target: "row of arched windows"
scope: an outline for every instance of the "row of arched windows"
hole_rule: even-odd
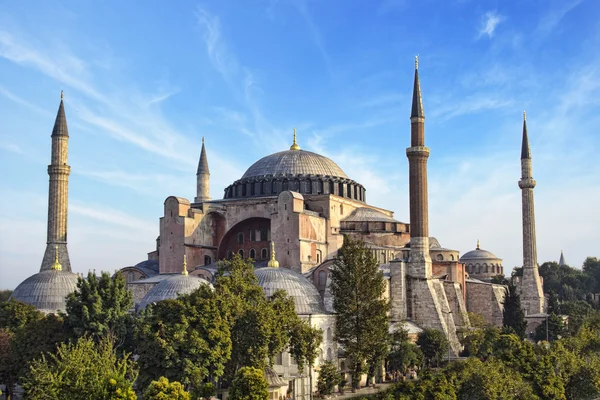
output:
[[[485,262],[483,265],[475,264],[476,265],[470,264],[469,263],[466,267],[467,273],[473,274],[490,273],[495,273],[499,274],[503,273],[503,267],[499,265],[498,266],[494,265],[488,266]]]
[[[267,248],[263,248],[262,250],[261,248],[261,259],[266,259],[269,257],[269,253]],[[257,253],[255,249],[250,249],[248,253],[248,257],[252,259],[256,259],[256,257]],[[227,253],[227,257],[228,259],[232,259],[234,254],[233,250],[228,250]],[[240,249],[239,248],[238,253],[243,259],[245,257],[245,253],[244,249]]]

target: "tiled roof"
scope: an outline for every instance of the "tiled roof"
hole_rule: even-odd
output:
[[[467,261],[492,260],[497,260],[500,258],[488,251],[481,249],[476,249],[465,253],[461,258],[460,256],[460,261],[464,262]]]
[[[58,311],[66,311],[66,296],[75,291],[77,287],[78,275],[67,271],[45,270],[31,276],[21,283],[13,292],[11,298],[33,305],[39,310],[46,313],[55,313]]]
[[[289,150],[272,154],[259,160],[249,167],[241,179],[269,175],[276,175],[280,174],[287,175],[320,175],[347,178],[347,176],[341,168],[334,162],[328,158],[312,152],[301,150]]]

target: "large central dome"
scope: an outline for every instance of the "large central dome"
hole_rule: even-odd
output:
[[[303,175],[317,175],[347,178],[347,176],[344,172],[335,162],[328,158],[312,152],[300,150],[288,150],[272,154],[259,160],[249,167],[241,179],[261,177],[268,175],[290,175],[294,176]]]

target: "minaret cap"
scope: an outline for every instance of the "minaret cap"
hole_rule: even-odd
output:
[[[65,99],[64,98],[64,93],[62,89],[61,91],[61,100]]]
[[[62,267],[60,263],[59,262],[59,258],[58,245],[56,245],[55,248],[55,260],[53,264],[51,266],[51,270],[60,271],[62,271]]]
[[[531,152],[529,144],[528,135],[528,133],[526,121],[526,113],[524,110],[523,115],[523,125],[522,142],[522,146],[521,159],[531,159]]]
[[[268,267],[273,268],[279,268],[279,264],[275,257],[275,250],[274,243],[275,242],[271,241],[271,257],[269,262],[268,263]]]
[[[185,254],[184,253],[183,260],[183,268],[182,275],[188,276],[187,263],[187,258]]]
[[[296,136],[296,128],[294,128],[293,140],[293,144],[292,145],[290,148],[290,150],[300,150],[300,148],[298,144],[297,145]]]
[[[477,242],[477,246],[476,249],[479,250],[480,250],[480,242],[478,238]]]

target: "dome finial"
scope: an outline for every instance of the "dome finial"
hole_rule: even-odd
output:
[[[188,276],[187,263],[187,258],[185,254],[184,253],[183,260],[183,268],[182,275]]]
[[[418,64],[419,60],[418,59],[418,55],[416,55],[415,58],[415,69],[418,69]]]
[[[55,260],[53,264],[51,266],[51,270],[60,271],[62,271],[62,267],[60,263],[59,262],[59,256],[58,245],[56,245],[55,248]]]
[[[294,128],[293,140],[293,144],[292,145],[290,148],[290,150],[300,150],[300,148],[298,144],[297,145],[296,136],[296,128]]]
[[[479,250],[480,250],[480,242],[478,238],[477,242],[477,246],[476,249]]]
[[[269,262],[268,263],[268,267],[273,268],[278,268],[279,266],[279,264],[275,257],[275,250],[274,243],[275,242],[271,241],[271,257]]]
[[[62,89],[61,91],[61,100],[65,99],[64,98],[64,93]]]

